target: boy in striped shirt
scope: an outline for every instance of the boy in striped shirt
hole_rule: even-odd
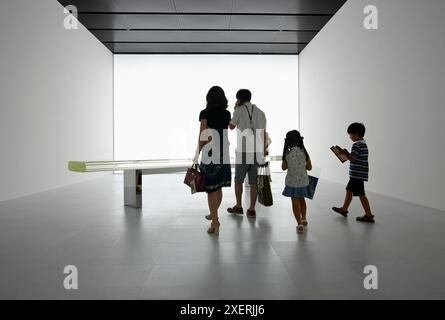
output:
[[[348,209],[354,195],[360,198],[360,200],[365,212],[365,216],[357,217],[356,221],[363,222],[375,223],[374,216],[371,212],[369,201],[365,194],[364,182],[368,180],[369,165],[368,162],[368,150],[366,142],[364,139],[365,131],[366,131],[365,126],[361,123],[352,123],[347,130],[351,140],[354,142],[350,154],[345,148],[342,152],[342,154],[346,155],[350,163],[349,175],[350,179],[346,189],[346,194],[343,206],[340,208],[334,207],[331,209],[345,217],[349,214]]]

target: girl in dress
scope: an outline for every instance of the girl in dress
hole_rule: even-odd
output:
[[[297,233],[303,233],[308,223],[306,216],[307,207],[306,206],[305,198],[310,196],[308,171],[312,170],[312,165],[309,155],[304,146],[303,139],[298,131],[294,130],[288,132],[286,135],[283,153],[282,164],[282,169],[287,171],[285,182],[285,187],[282,194],[287,197],[291,197],[293,213],[297,222]]]

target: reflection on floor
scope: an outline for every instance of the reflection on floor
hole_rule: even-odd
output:
[[[321,181],[315,201],[309,203],[309,228],[306,234],[297,236],[288,198],[281,197],[284,174],[273,175],[274,206],[270,208],[258,207],[256,220],[228,215],[224,209],[234,204],[233,190],[225,189],[221,213],[221,227],[219,239],[206,234],[208,223],[203,216],[208,213],[205,194],[190,195],[182,180],[182,173],[158,176],[144,176],[144,201],[142,210],[125,208],[122,203],[122,175],[114,175],[10,201],[0,202],[0,298],[63,299],[317,299],[445,298],[445,232],[445,213],[370,193],[370,197],[377,219],[376,225],[360,224],[355,221],[355,216],[361,213],[358,201],[354,202],[350,216],[347,220],[330,212],[330,207],[341,203],[344,186]],[[76,265],[79,273],[79,289],[67,291],[63,288],[64,265]],[[365,265],[375,265],[378,269],[379,290],[365,290],[363,284]]]

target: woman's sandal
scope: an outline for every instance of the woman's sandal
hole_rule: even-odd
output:
[[[349,212],[342,209],[343,208],[332,207],[332,210],[338,213],[344,217],[348,217],[347,216]]]
[[[219,234],[219,230],[220,226],[219,222],[218,224],[214,224],[212,223],[210,227],[207,231],[208,234],[212,234],[216,236],[220,235]]]
[[[306,219],[302,219],[302,224],[305,228],[308,224],[308,221]]]
[[[298,225],[297,228],[297,233],[301,233],[300,234],[304,232],[304,229],[303,225]]]
[[[212,219],[210,214],[208,215],[207,216],[206,214],[205,219],[211,221]]]
[[[375,223],[374,216],[375,215],[369,216],[365,215],[361,217],[357,217],[356,219],[359,223],[360,222]]]

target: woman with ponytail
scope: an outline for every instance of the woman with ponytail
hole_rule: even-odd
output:
[[[287,171],[283,195],[291,198],[293,213],[297,222],[297,233],[304,233],[304,228],[308,224],[306,216],[307,207],[306,206],[305,197],[310,197],[309,186],[309,178],[307,172],[308,171],[312,170],[311,160],[303,142],[303,138],[297,130],[287,132],[283,150],[282,169]]]

